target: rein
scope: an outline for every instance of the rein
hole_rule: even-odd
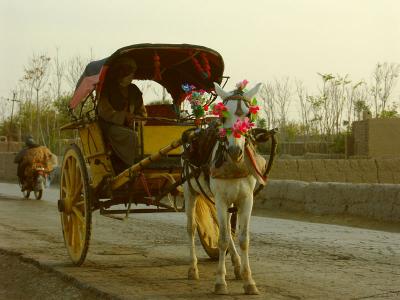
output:
[[[259,169],[255,160],[253,153],[254,153],[251,149],[249,145],[246,144],[245,147],[245,151],[248,156],[253,167],[258,176],[266,183],[266,182],[268,178],[267,174],[262,174]]]

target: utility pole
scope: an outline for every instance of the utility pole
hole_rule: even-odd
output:
[[[7,101],[11,101],[12,102],[12,106],[11,117],[9,127],[8,134],[8,138],[7,151],[9,151],[10,145],[10,138],[11,134],[10,134],[12,130],[13,126],[13,120],[14,106],[15,102],[20,102],[20,100],[17,100],[16,97],[16,93],[14,90],[13,94],[13,98],[12,99],[6,98]],[[19,138],[20,140],[20,137]]]

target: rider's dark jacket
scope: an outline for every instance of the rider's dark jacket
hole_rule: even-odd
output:
[[[14,163],[18,164],[17,172],[17,176],[21,179],[22,178],[24,173],[25,165],[21,163],[25,155],[27,150],[33,148],[35,148],[41,146],[35,143],[28,143],[30,144],[26,144],[26,146],[17,153],[14,159]]]

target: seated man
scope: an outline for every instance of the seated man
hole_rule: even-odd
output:
[[[137,148],[137,135],[133,129],[133,123],[135,118],[140,117],[147,117],[147,113],[143,101],[142,94],[138,87],[131,83],[134,77],[135,72],[137,68],[135,61],[127,57],[123,57],[118,59],[110,69],[107,76],[107,80],[98,104],[98,113],[100,120],[100,125],[105,136],[110,143],[113,150],[120,159],[128,166],[134,165]]]

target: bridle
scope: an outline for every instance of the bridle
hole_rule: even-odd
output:
[[[228,101],[237,101],[237,106],[234,114],[239,117],[243,116],[244,114],[243,110],[241,106],[242,102],[244,103],[247,108],[249,108],[251,104],[251,103],[250,99],[244,96],[242,91],[238,91],[234,93],[234,94],[227,97],[223,100],[223,101],[224,106]],[[222,123],[224,123],[224,118],[222,118]],[[247,113],[247,117],[249,114],[251,113]]]
[[[230,101],[237,101],[236,109],[234,113],[235,116],[239,118],[240,118],[251,115],[249,111],[246,115],[242,107],[242,103],[248,108],[249,108],[251,104],[250,99],[244,96],[243,97],[243,93],[240,89],[239,91],[235,91],[235,93],[234,94],[227,97],[223,100],[223,104],[225,105]],[[224,155],[224,153],[226,153],[232,158],[233,162],[234,160],[231,155],[232,154],[228,151],[229,143],[227,138],[226,136],[224,137],[219,137],[218,140],[218,144],[219,151],[221,151],[220,155],[222,155],[221,159]],[[226,120],[225,117],[221,117],[220,120],[221,123],[224,124]],[[219,162],[216,162],[216,166],[222,164],[223,160],[220,159]],[[249,141],[247,137],[245,137],[245,147]]]

